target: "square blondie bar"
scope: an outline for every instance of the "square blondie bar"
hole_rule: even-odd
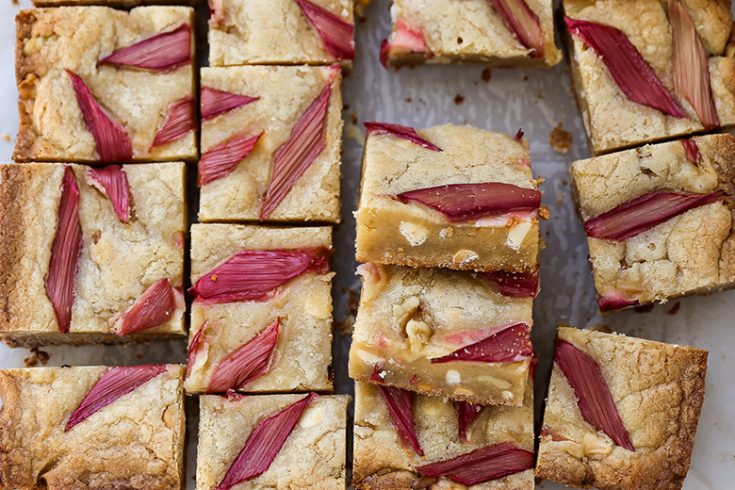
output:
[[[184,164],[112,165],[100,168],[71,164],[32,163],[0,165],[0,281],[0,339],[11,345],[36,346],[52,344],[79,344],[155,340],[185,335],[184,316],[183,276],[186,223]]]

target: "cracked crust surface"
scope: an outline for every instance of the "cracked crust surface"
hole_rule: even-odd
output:
[[[667,344],[612,334],[560,327],[557,337],[571,343],[598,362],[636,452],[614,446],[607,435],[588,424],[581,415],[572,389],[559,369],[553,366],[543,423],[546,434],[541,436],[536,472],[537,477],[581,488],[595,487],[604,490],[679,490],[688,471],[697,424],[704,397],[707,352],[691,347]]]
[[[529,382],[523,407],[486,406],[468,430],[468,442],[459,442],[456,410],[450,401],[442,398],[417,395],[414,402],[414,418],[417,436],[426,456],[422,458],[401,441],[392,423],[384,401],[376,386],[358,380],[355,384],[355,399],[353,481],[356,490],[406,490],[421,482],[427,485],[414,487],[435,490],[464,490],[468,488],[444,478],[433,481],[420,478],[414,467],[427,463],[452,458],[479,448],[503,442],[511,442],[524,449],[533,451],[534,442],[533,421],[533,390]],[[481,483],[470,488],[477,490],[532,490],[534,486],[534,472],[530,469],[497,480]]]
[[[145,330],[131,336],[118,337],[114,334],[115,323],[145,290],[160,279],[168,278],[175,288],[183,285],[184,239],[186,228],[184,193],[184,164],[180,163],[123,166],[131,193],[131,220],[126,224],[121,223],[115,214],[108,198],[92,185],[87,173],[88,167],[71,164],[80,192],[79,216],[83,242],[77,270],[70,333],[60,334],[52,305],[47,296],[45,286],[52,246],[58,225],[58,209],[65,165],[50,163],[0,164],[0,248],[5,251],[0,256],[0,285],[6,293],[0,299],[0,335],[6,342],[25,345],[42,345],[50,343],[85,343],[99,341],[151,340],[167,336],[185,334],[183,304],[165,325]]]
[[[689,134],[703,129],[689,103],[675,94],[689,118],[674,118],[652,108],[628,100],[610,76],[602,60],[578,38],[567,34],[571,55],[571,65],[577,97],[593,152],[597,154],[676,136]],[[673,93],[673,76],[671,38],[671,29],[667,18],[665,1],[653,0],[564,0],[563,4],[566,16],[613,26],[624,32],[628,38],[654,70],[664,85]],[[733,21],[728,2],[724,0],[687,0],[682,3],[690,14],[709,55],[709,71],[713,96],[720,121],[723,126],[735,125],[735,59],[725,52]]]
[[[267,373],[247,385],[247,391],[261,392],[307,390],[323,391],[333,389],[328,369],[331,364],[332,315],[331,280],[334,274],[317,274],[307,272],[289,282],[268,299],[219,304],[204,304],[196,302],[192,303],[190,340],[206,322],[209,344],[200,351],[185,385],[188,392],[201,392],[206,390],[214,368],[223,358],[280,318],[281,325],[271,367]],[[192,283],[237,252],[244,250],[293,249],[331,247],[331,227],[299,228],[273,228],[220,224],[194,224],[191,229]]]
[[[412,64],[418,61],[429,63],[446,63],[454,61],[488,62],[498,66],[537,65],[554,66],[562,60],[562,54],[555,44],[554,35],[553,2],[549,0],[527,0],[528,7],[538,16],[544,35],[544,57],[533,57],[529,55],[529,50],[520,43],[513,32],[508,29],[499,15],[486,0],[397,0],[392,4],[391,13],[393,24],[393,37],[395,37],[396,24],[399,20],[414,30],[422,33],[429,55],[392,51],[388,53],[392,64]]]
[[[275,488],[291,489],[336,490],[345,488],[346,474],[346,414],[349,395],[323,395],[312,400],[306,409],[269,467],[262,475],[232,487],[237,490]],[[200,398],[201,409],[197,459],[196,490],[209,490],[215,488],[221,481],[245,444],[251,432],[259,422],[304,398],[304,394],[254,396],[233,399],[217,396],[204,396]]]
[[[244,67],[203,68],[201,85],[220,90],[261,99],[202,122],[202,153],[237,134],[254,135],[264,131],[254,149],[230,174],[201,187],[199,220],[206,221],[258,220],[262,203],[270,181],[273,153],[288,139],[297,120],[328,84],[333,83],[324,129],[325,148],[269,217],[269,221],[302,221],[339,222],[340,214],[339,194],[342,127],[341,75],[337,69],[329,67],[283,67],[248,66]]]
[[[172,490],[181,488],[183,480],[184,419],[182,367],[172,365],[164,372],[95,413],[68,432],[64,432],[66,421],[103,373],[105,367],[45,368],[0,370],[0,395],[3,401],[3,409],[0,413],[0,487],[22,490],[76,490],[109,489]]]
[[[218,0],[215,4],[216,8],[209,24],[209,66],[217,66],[263,64],[309,65],[330,64],[338,61],[325,49],[324,42],[302,12],[298,4],[292,0]],[[354,0],[310,0],[316,5],[332,13],[350,24],[354,24],[353,18]]]
[[[510,136],[467,126],[445,125],[417,131],[421,136],[441,148],[441,152],[431,151],[406,140],[387,134],[369,133],[365,144],[360,202],[356,215],[357,226],[356,253],[358,261],[421,267],[443,267],[452,269],[529,271],[536,268],[539,248],[538,218],[520,219],[511,218],[505,223],[486,222],[451,223],[440,213],[417,203],[405,204],[392,197],[403,192],[448,184],[500,182],[533,189],[538,186],[531,173],[529,148],[525,140],[518,141]]]
[[[716,202],[690,210],[635,236],[619,241],[588,238],[591,259],[596,288],[600,296],[614,296],[646,303],[688,294],[714,291],[735,286],[735,233],[733,229],[733,212],[727,204]],[[693,137],[702,157],[699,163],[689,161],[680,141],[652,145],[575,162],[572,171],[582,219],[588,220],[635,198],[653,191],[670,191],[688,193],[707,193],[720,190],[731,196],[735,190],[735,138],[728,134]]]
[[[455,362],[432,364],[429,359],[443,356],[489,336],[497,328],[521,322],[532,326],[532,298],[510,298],[497,293],[487,281],[468,272],[433,269],[413,269],[402,267],[368,264],[363,266],[363,290],[353,333],[350,355],[350,376],[367,382],[378,365],[385,383],[421,393],[465,400],[475,403],[522,406],[530,361],[494,363]]]
[[[185,7],[138,7],[127,12],[104,7],[62,7],[21,11],[17,16],[16,75],[18,85],[20,126],[14,154],[15,161],[73,161],[96,162],[98,158],[95,142],[84,122],[70,80],[64,69],[71,70],[83,79],[98,102],[124,126],[131,140],[134,161],[193,160],[197,154],[195,133],[191,132],[174,142],[152,149],[150,147],[171,103],[184,97],[193,97],[193,73],[191,63],[166,73],[95,65],[98,60],[116,50],[157,34],[175,29],[183,23],[192,25],[193,9]]]

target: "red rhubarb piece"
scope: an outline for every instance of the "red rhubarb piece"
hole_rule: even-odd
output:
[[[205,185],[228,175],[236,168],[239,163],[249,156],[263,133],[262,132],[252,136],[247,136],[243,134],[238,134],[231,137],[209,149],[202,156],[198,165],[198,178],[197,183],[200,188]]]
[[[171,31],[157,34],[126,47],[118,49],[109,55],[99,60],[97,65],[111,65],[121,67],[131,67],[148,70],[161,71],[169,71],[178,68],[191,62],[191,27],[187,24],[183,24]]]
[[[273,323],[226,357],[215,367],[207,389],[208,393],[224,392],[231,389],[242,389],[249,383],[266,373],[269,369],[277,342],[280,325],[280,318]]]
[[[399,18],[395,24],[395,28],[390,41],[384,39],[381,43],[380,50],[380,60],[382,65],[387,68],[388,66],[390,54],[394,52],[397,54],[426,53],[429,51],[422,31],[411,27],[402,19]]]
[[[461,348],[445,356],[431,359],[431,363],[442,363],[458,361],[491,362],[512,362],[522,360],[531,356],[533,352],[530,339],[530,327],[524,323],[516,323],[496,331],[484,339]]]
[[[538,269],[527,273],[500,271],[484,272],[479,275],[489,282],[504,296],[521,298],[526,297],[534,297],[538,293],[539,277],[539,270]]]
[[[124,314],[115,333],[121,336],[162,325],[169,321],[177,308],[175,290],[168,279],[164,278],[150,286],[143,293]]]
[[[333,85],[328,84],[314,101],[308,107],[299,118],[291,131],[289,138],[274,152],[273,167],[269,185],[261,208],[260,219],[268,219],[272,213],[288,194],[298,180],[314,162],[324,149],[326,145],[324,131],[327,113]]]
[[[414,128],[406,126],[395,124],[376,122],[365,122],[364,126],[367,130],[368,134],[388,134],[411,142],[424,148],[434,151],[441,152],[443,150],[419,135]]]
[[[333,13],[319,6],[308,0],[296,0],[302,12],[312,27],[316,30],[323,42],[326,50],[338,60],[351,60],[355,57],[354,34],[354,26]]]
[[[189,97],[185,97],[172,102],[169,106],[163,124],[156,134],[150,148],[161,146],[170,143],[179,139],[188,133],[196,129],[196,125],[193,100]]]
[[[402,193],[396,197],[403,203],[416,202],[442,213],[450,222],[465,222],[492,215],[504,214],[519,211],[536,211],[540,207],[541,199],[541,193],[534,189],[527,189],[510,184],[494,183],[460,184],[453,184],[415,190]]]
[[[669,4],[669,18],[672,30],[672,49],[674,90],[681,97],[687,100],[691,105],[705,129],[720,127],[720,123],[712,94],[709,74],[708,57],[694,24],[688,12],[678,0],[671,0]]]
[[[514,136],[514,139],[519,142],[521,142],[523,139],[525,134],[523,129],[521,128],[520,127]]]
[[[555,362],[566,378],[576,395],[579,408],[585,420],[597,429],[605,433],[619,446],[629,450],[634,451],[629,435],[620,417],[611,393],[598,363],[585,353],[569,342],[559,339],[555,351]]]
[[[687,194],[664,191],[654,191],[617,206],[609,211],[586,221],[584,225],[586,233],[589,237],[612,240],[624,240],[643,232],[691,209],[721,200],[726,197],[722,192],[717,191],[706,194]]]
[[[225,25],[226,18],[223,0],[208,0],[208,6],[210,15],[209,24],[210,27],[217,27]]]
[[[469,428],[479,416],[482,409],[482,406],[463,401],[457,401],[453,403],[457,412],[458,424],[458,437],[461,442],[468,442],[468,437],[467,433]]]
[[[58,211],[58,222],[56,232],[51,250],[51,256],[45,283],[46,294],[53,306],[59,329],[63,333],[68,333],[70,326],[78,259],[81,253],[82,245],[82,234],[78,216],[80,194],[73,170],[69,167],[65,167],[62,182],[61,196]]]
[[[111,404],[121,397],[133,391],[148,381],[163,373],[168,368],[164,365],[138,365],[107,368],[100,378],[88,393],[77,408],[71,415],[65,427],[65,432],[70,430],[96,412]]]
[[[209,303],[224,303],[251,300],[262,300],[278,287],[307,272],[322,274],[328,272],[328,260],[323,249],[307,249],[303,250],[242,250],[200,278],[190,290],[194,296],[194,300]]]
[[[205,86],[200,89],[200,113],[203,121],[211,119],[221,114],[238,108],[247,105],[260,99],[260,97],[253,97],[224,91]]]
[[[310,393],[305,397],[258,423],[249,436],[244,446],[215,490],[228,490],[241,483],[256,477],[267,471],[302,415],[313,399],[319,396],[314,393]]]
[[[682,118],[687,116],[681,107],[661,81],[648,63],[623,32],[612,26],[566,17],[565,22],[571,33],[577,36],[586,44],[592,48],[605,64],[611,76],[622,92],[632,101],[658,110],[673,117]]]
[[[637,300],[629,300],[617,294],[607,294],[598,297],[598,306],[601,312],[606,312],[623,309],[628,307],[640,305]]]
[[[517,40],[525,47],[531,50],[531,56],[536,57],[543,57],[544,51],[544,37],[538,16],[532,11],[524,0],[490,0],[491,5],[497,11],[506,27],[510,31],[514,34]]]
[[[208,325],[205,321],[196,332],[189,344],[188,348],[186,370],[186,377],[190,376],[194,363],[199,352],[203,346],[205,341],[205,331]]]
[[[75,93],[76,100],[81,111],[86,128],[93,136],[100,161],[104,162],[127,161],[131,160],[133,155],[131,143],[125,128],[117,121],[113,119],[94,97],[87,85],[79,76],[67,69],[66,71],[69,77]]]
[[[533,468],[534,462],[534,453],[520,448],[509,442],[505,442],[478,449],[451,459],[415,467],[421,475],[429,477],[445,477],[461,485],[470,486],[485,482],[490,481]]]
[[[114,211],[118,218],[123,223],[128,223],[130,216],[130,193],[129,186],[125,172],[122,165],[109,165],[102,168],[89,168],[88,174],[94,186],[110,200]]]
[[[386,404],[387,409],[394,426],[399,436],[406,444],[410,445],[419,456],[424,456],[424,453],[416,434],[413,414],[414,394],[413,392],[390,386],[377,385]]]
[[[681,140],[681,142],[684,147],[687,159],[693,164],[698,165],[701,161],[701,154],[699,150],[698,146],[695,140],[690,138]]]

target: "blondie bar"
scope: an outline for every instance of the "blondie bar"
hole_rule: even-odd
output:
[[[201,72],[202,157],[199,163],[199,185],[201,189],[199,216],[200,221],[228,221],[247,220],[339,222],[339,194],[342,127],[341,73],[338,67],[290,67],[244,66],[237,67],[203,68]]]
[[[580,211],[588,238],[590,256],[600,308],[604,311],[653,302],[687,294],[709,292],[735,286],[735,237],[730,199],[735,191],[735,137],[728,134],[716,134],[652,145],[575,162],[572,171]]]
[[[184,335],[184,299],[182,290],[186,220],[184,189],[184,163],[90,167],[74,164],[32,163],[0,165],[0,281],[0,339],[11,345],[81,344],[101,342],[107,343],[140,340],[156,340]]]
[[[123,162],[144,161],[194,160],[197,154],[192,62],[194,41],[193,28],[193,9],[185,7],[140,7],[125,11],[102,7],[62,7],[21,11],[17,16],[16,75],[18,84],[20,125],[13,159],[21,162],[32,161]]]

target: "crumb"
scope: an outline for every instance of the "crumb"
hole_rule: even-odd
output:
[[[553,150],[561,154],[567,154],[570,150],[572,146],[572,135],[569,131],[564,130],[560,122],[551,132],[549,135],[549,143]]]
[[[37,348],[32,348],[30,356],[24,359],[24,367],[35,367],[41,365],[46,365],[48,362],[50,357],[48,353]]]
[[[348,111],[350,107],[350,105],[348,104],[344,104],[343,107],[343,111]]]
[[[457,105],[462,105],[465,99],[463,95],[457,94],[454,99],[454,103]]]
[[[353,113],[350,114],[350,120],[352,124],[357,124],[358,118],[357,119],[357,114],[353,112]]]
[[[645,305],[637,306],[633,308],[636,313],[647,313],[653,310],[655,304],[651,303]]]
[[[522,128],[519,128],[517,132],[514,137],[515,140],[520,142],[524,137],[524,133],[525,134]]]
[[[20,3],[19,0],[11,0],[13,5],[17,6]]]
[[[667,312],[667,314],[671,315],[675,315],[679,312],[681,304],[681,303],[677,301]]]
[[[413,99],[411,99],[413,98],[409,96],[404,99],[406,103],[411,103]]]
[[[565,179],[562,179],[561,181],[561,185],[564,186],[568,186],[569,182]]]
[[[555,205],[558,206],[562,206],[565,202],[566,201],[565,197],[566,197],[564,193],[560,193],[556,200],[555,201]]]
[[[490,82],[492,76],[492,72],[490,68],[489,67],[484,69],[483,70],[481,74],[481,79],[486,83]]]
[[[542,219],[547,220],[550,218],[551,214],[550,210],[545,206],[543,206],[539,208],[538,212],[538,216]]]
[[[144,357],[142,353],[136,353],[135,356],[136,360],[141,361],[145,358]],[[205,335],[206,337],[206,334]]]
[[[8,134],[6,133],[0,133],[0,137],[1,137],[3,141],[7,142],[11,142],[12,141],[12,137]],[[15,1],[13,2],[17,4],[17,1]]]
[[[363,134],[359,126],[349,123],[345,127],[345,133],[346,137],[355,141],[359,143],[363,142],[364,138]]]
[[[527,75],[523,77],[523,81],[528,81],[529,77]]]

